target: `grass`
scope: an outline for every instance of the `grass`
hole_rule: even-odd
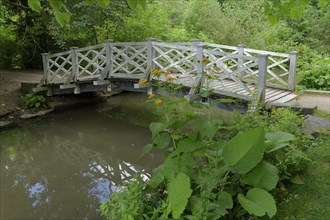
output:
[[[330,136],[320,137],[315,139],[314,145],[307,150],[307,154],[313,162],[309,164],[304,176],[305,180],[305,183],[301,185],[289,185],[286,189],[288,194],[278,205],[278,213],[274,219],[281,220],[330,220]]]

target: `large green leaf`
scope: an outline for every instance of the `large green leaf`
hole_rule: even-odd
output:
[[[271,194],[270,194],[266,191],[258,188],[254,188],[250,190],[249,190],[246,196],[246,197],[242,194],[238,194],[238,200],[242,207],[251,214],[258,216],[264,216],[267,212],[267,215],[271,218],[275,215],[277,210],[276,207],[275,201]]]
[[[153,140],[153,142],[155,145],[155,147],[162,148],[164,148],[168,146],[170,141],[170,135],[167,133],[163,133],[156,135]]]
[[[62,10],[60,9],[64,6],[65,7],[63,0],[48,0],[49,2],[49,3],[53,9],[53,10],[57,11]]]
[[[330,4],[330,1],[328,0],[319,0],[318,6],[324,8],[329,4]]]
[[[156,122],[152,122],[149,126],[149,128],[152,133],[152,138],[153,138],[166,128],[167,128],[168,125],[166,123]]]
[[[190,179],[185,173],[181,172],[178,175],[173,178],[171,178],[167,186],[168,196],[168,202],[167,215],[171,213],[175,219],[178,219],[184,211],[192,192],[191,188],[190,187]]]
[[[190,208],[190,209],[192,212],[193,216],[198,216],[202,214],[204,212],[203,201],[201,198],[195,195],[193,197],[192,195],[189,202]]]
[[[40,12],[42,9],[41,5],[40,0],[28,0],[28,4],[29,6],[33,11]]]
[[[66,12],[54,11],[56,20],[62,27],[68,25],[70,20],[70,15],[67,13]]]
[[[294,140],[294,135],[291,134],[286,132],[268,132],[265,134],[266,142],[266,147],[267,153],[269,153],[280,149],[286,146],[292,141]]]
[[[228,192],[224,191],[220,193],[216,202],[216,203],[218,206],[217,211],[217,215],[218,213],[217,219],[221,217],[222,216],[226,215],[228,213],[227,209],[231,209],[233,206],[233,202],[232,197]]]
[[[110,0],[98,0],[98,2],[99,6],[103,8],[107,7],[110,3]]]
[[[262,160],[264,148],[264,128],[257,128],[244,132],[240,133],[233,138],[225,144],[222,155],[223,155],[225,163],[233,168],[233,172],[240,174],[245,174],[251,170]]]
[[[207,139],[212,139],[217,131],[219,130],[222,120],[215,120],[201,119],[196,121],[196,125],[197,125],[199,130],[198,130],[201,136],[204,137],[209,138]]]
[[[244,178],[240,181],[244,184],[247,184],[251,186],[267,190],[271,190],[275,188],[279,179],[277,167],[269,163],[265,162],[262,162],[250,172],[244,176]]]

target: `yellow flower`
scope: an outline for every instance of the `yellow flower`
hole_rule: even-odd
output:
[[[175,80],[176,78],[172,76],[168,76],[166,79],[167,83],[168,82]]]
[[[159,99],[158,98],[155,102],[155,104],[160,105],[163,103],[163,100]]]
[[[204,63],[210,63],[209,57],[208,56],[204,56],[206,57],[203,57],[201,61]]]
[[[171,74],[171,71],[169,70],[167,70],[163,72],[165,73],[163,74],[167,75]]]
[[[146,79],[144,79],[140,81],[141,86],[142,85],[147,83],[149,81]]]
[[[159,77],[161,74],[161,72],[160,71],[156,69],[152,69],[151,73],[154,77],[155,76]]]
[[[150,94],[148,97],[148,99],[151,99],[155,97],[157,95],[153,94]]]

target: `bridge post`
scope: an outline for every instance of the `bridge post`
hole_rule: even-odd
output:
[[[156,41],[156,39],[152,38],[148,38],[146,39],[147,43],[147,68],[146,68],[149,72],[147,76],[147,79],[149,83],[152,79],[152,74],[151,76],[150,72],[154,67],[155,69],[155,63],[154,65],[153,59],[154,59],[156,55],[156,51],[153,48],[153,41]],[[147,88],[147,94],[152,94],[152,88],[151,86]]]
[[[47,85],[48,80],[49,66],[48,58],[49,54],[47,53],[42,53],[43,68],[43,72],[44,76],[43,77],[44,81],[43,82],[45,82]],[[41,83],[43,81],[39,82]],[[39,88],[39,85],[38,86]]]
[[[296,70],[297,60],[297,56],[298,52],[294,51],[290,52],[290,62],[289,71],[288,88],[289,90],[293,91],[295,90],[296,78]]]
[[[71,52],[71,59],[72,67],[72,71],[70,75],[67,79],[65,83],[63,84],[65,85],[70,84],[72,80],[74,82],[78,76],[79,69],[78,64],[78,58],[76,53],[76,49],[78,49],[78,47],[72,47],[70,48]]]
[[[262,105],[263,104],[265,103],[265,98],[266,80],[267,69],[268,55],[266,54],[259,54],[258,58],[259,58],[258,80],[257,96],[259,103],[260,101]]]
[[[195,80],[189,92],[188,97],[187,95],[188,100],[192,100],[196,98],[197,97],[194,97],[196,93],[200,90],[200,86],[204,84],[205,80],[205,77],[206,73],[204,73],[204,64],[202,60],[203,60],[204,56],[203,45],[202,45],[200,40],[193,40],[193,45],[196,51],[196,55],[194,59],[194,64],[196,67],[196,71],[197,75]]]
[[[203,64],[202,60],[204,56],[203,49],[203,45],[199,44],[197,44],[196,47],[197,51],[197,55],[196,57],[197,61],[196,63],[197,71],[197,75],[198,75],[202,76],[201,81],[203,84],[205,80],[205,74],[203,73],[204,71],[204,62]]]
[[[243,62],[244,64],[242,56],[244,55],[244,46],[245,45],[241,44],[237,46],[237,51],[239,56],[238,61],[238,71],[239,69],[238,75],[237,75],[240,80],[243,78],[243,70],[242,72],[243,66]]]
[[[113,43],[113,41],[112,39],[108,39],[104,41],[104,45],[106,49],[106,70],[102,75],[102,81],[105,78],[110,78],[112,74],[112,58],[113,54],[111,50],[111,45],[109,44]]]

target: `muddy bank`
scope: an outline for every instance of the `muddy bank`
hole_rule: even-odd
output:
[[[77,95],[67,95],[46,97],[46,102],[49,106],[45,109],[29,109],[24,102],[23,98],[29,91],[25,90],[27,85],[36,85],[41,79],[43,74],[42,70],[26,70],[18,71],[0,70],[0,130],[8,129],[17,125],[23,120],[26,120],[31,118],[38,117],[51,113],[51,112],[73,108],[85,105],[90,105],[105,102],[107,97],[117,93],[104,94],[102,93],[84,93]]]

